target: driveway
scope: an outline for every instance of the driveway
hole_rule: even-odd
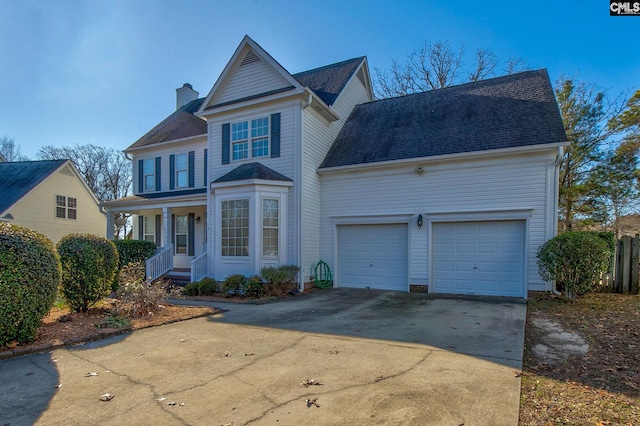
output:
[[[213,303],[229,311],[215,316],[174,323],[72,348],[0,361],[0,425],[43,424],[152,424],[156,425],[333,424],[517,425],[520,381],[514,372],[521,368],[526,304],[515,300],[439,298],[424,295],[366,290],[332,289],[263,305]],[[115,396],[109,401],[100,401],[105,393]]]

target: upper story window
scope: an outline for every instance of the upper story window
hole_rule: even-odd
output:
[[[68,197],[56,195],[56,217],[58,218],[77,219],[77,199],[72,197]]]
[[[175,179],[177,188],[186,188],[188,185],[188,158],[186,153],[184,154],[177,154],[175,157]]]
[[[155,170],[155,159],[145,159],[143,162],[144,187],[144,191],[152,191],[156,190],[155,185],[156,187]]]
[[[264,157],[269,155],[269,117],[260,118],[231,124],[231,134],[232,158],[234,161],[246,159],[250,156],[253,158],[260,157]]]

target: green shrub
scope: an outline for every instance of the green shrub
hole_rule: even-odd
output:
[[[602,273],[606,272],[610,264],[611,254],[608,244],[599,236],[589,232],[582,232],[572,231],[563,233],[548,241],[540,247],[537,254],[539,271],[542,278],[546,281],[556,281],[557,285],[565,292],[565,298],[572,299],[594,290],[600,278]]]
[[[239,274],[235,274],[227,277],[224,281],[222,285],[222,292],[225,297],[238,296],[243,297],[243,289],[246,278],[244,275]]]
[[[190,296],[196,296],[200,295],[199,290],[199,282],[193,282],[188,284],[182,289],[182,291],[183,295]]]
[[[114,243],[118,253],[118,270],[112,284],[112,291],[117,293],[119,282],[119,271],[128,264],[139,262],[143,264],[150,258],[156,254],[156,247],[153,242],[141,240],[115,240]]]
[[[262,278],[259,276],[252,276],[246,280],[244,284],[243,291],[245,296],[251,298],[260,298],[264,296],[265,292],[264,284]]]
[[[273,296],[280,297],[288,295],[296,290],[296,280],[300,267],[293,265],[282,265],[277,267],[268,267],[262,268],[261,273],[262,278],[266,281],[265,292],[266,296]]]
[[[199,295],[212,295],[218,292],[218,284],[214,279],[210,278],[204,278],[197,283]]]
[[[33,340],[44,316],[49,312],[56,298],[57,292],[61,277],[61,270],[59,257],[51,241],[45,236],[35,231],[5,223],[0,223],[0,347],[5,346],[15,340],[22,344]]]
[[[111,291],[111,285],[114,278],[118,261],[118,254],[114,243],[103,237],[87,234],[71,234],[64,237],[59,241],[57,246],[62,266],[62,293],[72,310],[79,312],[85,312],[93,305],[108,295]]]

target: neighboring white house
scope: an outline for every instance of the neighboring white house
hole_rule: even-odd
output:
[[[63,236],[73,233],[85,233],[105,236],[107,223],[105,214],[101,210],[94,195],[70,160],[47,160],[43,161],[0,162],[0,221],[7,222],[35,230],[47,236],[55,245]]]
[[[210,276],[220,280],[233,273],[257,274],[264,265],[295,264],[301,267],[300,287],[311,281],[315,264],[322,259],[332,267],[335,286],[526,297],[527,291],[548,288],[538,275],[535,250],[556,233],[557,166],[567,139],[546,70],[527,72],[393,99],[374,101],[367,61],[364,56],[292,75],[250,38],[245,36],[207,96],[201,99],[189,84],[177,90],[177,110],[125,151],[133,158],[134,196],[107,203],[108,212],[136,213],[135,236],[155,242],[173,262],[173,268],[199,272],[192,277]]]

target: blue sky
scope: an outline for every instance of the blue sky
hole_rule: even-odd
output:
[[[448,41],[456,46],[463,42],[468,53],[480,48],[490,49],[500,58],[523,57],[531,69],[547,68],[553,81],[561,75],[574,76],[607,89],[613,94],[640,89],[640,56],[637,45],[640,35],[640,16],[610,17],[607,0],[512,2],[500,1],[432,1],[324,0],[320,1],[258,0],[203,1],[135,0],[125,1],[61,0],[0,0],[0,136],[13,137],[24,155],[34,157],[42,145],[94,144],[123,150],[175,110],[175,89],[188,82],[205,97],[244,35],[248,34],[291,73],[298,72],[366,54],[371,70],[388,68],[394,58],[401,61],[424,41]]]

